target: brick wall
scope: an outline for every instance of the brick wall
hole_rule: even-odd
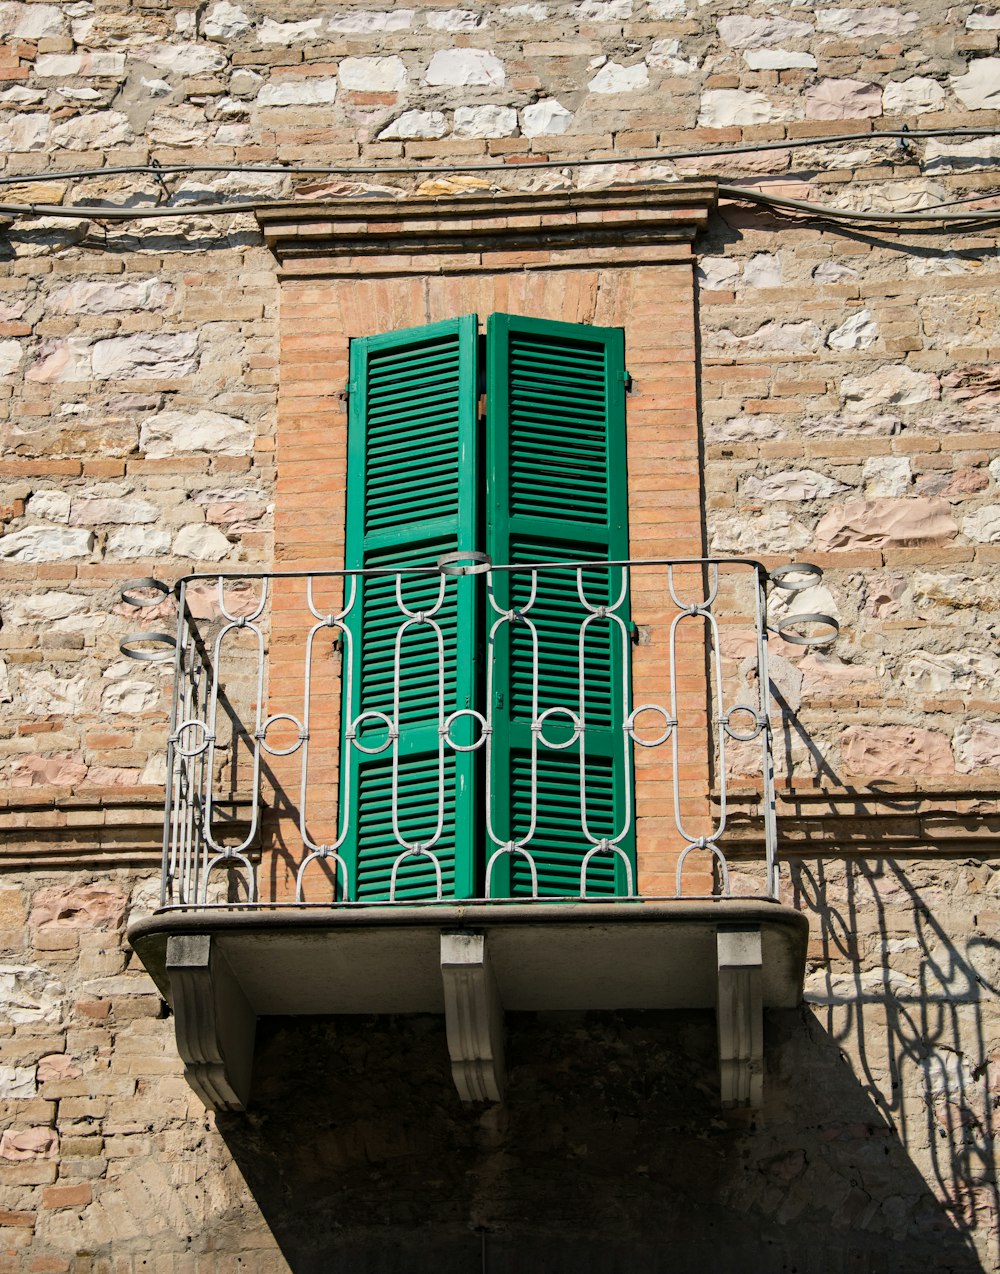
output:
[[[124,919],[154,905],[166,679],[158,666],[124,662],[117,643],[137,626],[170,627],[168,606],[136,614],[117,598],[123,578],[326,560],[342,524],[314,501],[338,499],[341,364],[350,334],[477,308],[565,315],[566,303],[509,257],[467,282],[278,278],[274,256],[247,214],[112,223],[87,214],[88,199],[441,197],[556,191],[714,174],[820,203],[893,214],[955,199],[988,205],[998,187],[996,138],[884,139],[886,128],[997,128],[1000,103],[1000,21],[987,6],[769,6],[637,0],[384,8],[311,3],[0,5],[0,161],[4,175],[39,175],[6,195],[78,211],[18,217],[0,236],[0,784],[0,942],[0,1270],[84,1274],[330,1268],[317,1234],[352,1268],[414,1268],[413,1234],[439,1270],[474,1265],[483,1225],[491,1267],[656,1267],[663,1254],[716,1269],[748,1243],[759,1268],[998,1268],[995,1150],[998,695],[997,253],[992,227],[959,225],[928,235],[780,217],[723,200],[698,239],[694,310],[667,334],[661,319],[684,265],[603,269],[583,308],[628,325],[638,430],[644,381],[657,417],[650,445],[658,452],[675,402],[684,455],[650,454],[673,473],[644,514],[633,508],[633,552],[654,545],[682,506],[684,539],[697,538],[693,498],[701,481],[709,550],[819,561],[828,575],[803,606],[836,614],[842,635],[828,655],[773,643],[771,671],[782,696],[778,756],[788,893],[814,920],[804,1013],[769,1025],[767,1107],[752,1128],[721,1122],[707,1101],[709,1021],[516,1023],[511,1107],[487,1114],[462,1110],[446,1084],[444,1055],[423,1023],[273,1024],[260,1058],[254,1117],[216,1123],[187,1095],[162,1007],[124,941]],[[367,164],[373,174],[168,176],[75,175],[153,157],[162,163]],[[669,149],[806,139],[809,148],[579,168],[572,163]],[[667,353],[697,358],[697,411],[657,369]],[[429,163],[556,160],[559,166],[441,177]],[[755,794],[746,786],[732,817],[751,845]],[[745,673],[737,644],[726,667],[734,685]],[[622,291],[652,278],[645,301]]]

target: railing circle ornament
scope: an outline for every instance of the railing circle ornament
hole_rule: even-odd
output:
[[[302,724],[296,716],[288,713],[278,713],[269,717],[263,724],[257,736],[263,750],[273,756],[288,756],[296,752],[301,746],[306,736]],[[266,738],[268,732],[272,726],[281,721],[289,722],[298,730],[298,736],[290,746],[283,748],[276,748],[269,745]]]
[[[834,617],[819,613],[794,613],[786,616],[778,622],[774,630],[783,640],[791,644],[820,649],[832,645],[836,640],[840,631],[840,624]],[[828,631],[814,635],[795,631],[798,626],[814,624],[823,625]]]
[[[486,720],[482,714],[473,709],[461,709],[453,712],[445,720],[442,727],[442,737],[445,743],[457,752],[471,752],[480,749],[490,731]],[[480,728],[478,737],[472,744],[458,744],[451,736],[451,727],[456,720],[466,717],[471,718],[478,723]]]
[[[776,588],[789,593],[801,592],[816,586],[823,577],[823,569],[811,563],[789,563],[774,568],[768,575],[769,582]]]
[[[748,705],[737,705],[721,716],[720,720],[727,735],[736,741],[745,742],[751,741],[759,736],[764,726],[764,722],[762,718],[754,708]],[[748,716],[752,725],[748,730],[742,731],[732,725],[732,717],[739,715]]]
[[[353,723],[353,746],[361,752],[371,755],[378,755],[386,750],[397,736],[397,732],[391,719],[383,712],[376,710],[371,710],[358,714]],[[384,742],[375,747],[368,746],[360,741],[358,734],[362,725],[369,721],[377,721],[384,725],[387,731],[387,736]]]
[[[173,661],[176,648],[176,638],[171,634],[160,631],[133,633],[119,641],[119,651],[127,658],[138,661],[159,663]],[[160,649],[144,649],[139,643],[150,643]]]
[[[539,742],[546,747],[555,750],[561,750],[567,748],[579,739],[581,731],[580,722],[577,716],[568,708],[557,705],[544,710],[532,725],[532,729],[536,731]],[[545,737],[544,728],[546,721],[557,714],[568,718],[573,730],[571,737],[562,742],[551,741]]]
[[[437,569],[442,575],[455,576],[463,576],[481,574],[489,572],[493,565],[492,560],[487,554],[477,551],[460,551],[441,555],[436,562]]]
[[[164,582],[151,577],[126,580],[120,587],[120,597],[122,603],[137,608],[146,608],[160,604],[164,598],[170,596],[172,590],[170,586]],[[157,596],[150,598],[143,598],[136,595],[140,592],[151,592],[155,592]]]
[[[196,719],[190,719],[180,723],[175,730],[173,738],[176,754],[185,759],[191,759],[204,753],[215,737],[206,722]],[[201,741],[193,746],[185,747],[182,742],[183,737],[189,733],[196,736],[200,735]]]
[[[677,722],[661,705],[650,703],[645,703],[634,708],[624,722],[624,729],[637,745],[649,748],[660,746],[669,739]],[[640,715],[647,712],[658,713],[662,719],[664,724],[663,732],[657,738],[650,740],[642,739],[637,733],[637,720]]]

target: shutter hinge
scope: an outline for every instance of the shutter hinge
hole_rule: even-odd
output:
[[[631,391],[633,384],[632,376],[626,368],[621,374],[626,392]]]

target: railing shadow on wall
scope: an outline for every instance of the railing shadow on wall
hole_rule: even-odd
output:
[[[964,910],[974,926],[976,907],[991,905],[982,894],[955,897],[956,876],[976,882],[976,865],[952,862],[944,879],[940,861],[866,856],[855,861],[798,859],[789,863],[795,906],[812,914],[821,964],[807,981],[807,998],[833,1044],[844,1050],[864,1092],[888,1129],[923,1166],[944,1212],[958,1233],[989,1232],[995,1261],[1000,1261],[996,1229],[1000,1206],[994,1159],[996,1094],[991,1093],[989,1070],[994,1043],[987,1020],[988,1004],[999,996],[1000,941],[973,934],[956,941],[941,914],[951,907]]]

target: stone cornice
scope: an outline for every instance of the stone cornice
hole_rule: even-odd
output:
[[[453,198],[308,202],[262,209],[256,214],[266,241],[287,273],[339,273],[360,271],[415,273],[558,267],[568,265],[615,264],[661,258],[665,249],[685,245],[704,227],[718,197],[714,180],[534,194],[466,195]]]

